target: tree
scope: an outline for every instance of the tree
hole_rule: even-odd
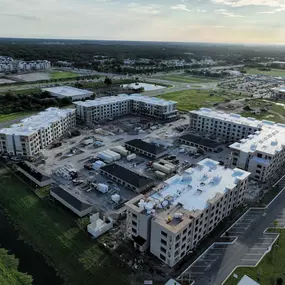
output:
[[[107,85],[111,85],[112,83],[112,79],[111,79],[108,77],[106,77],[104,81],[105,84]]]
[[[64,106],[69,105],[72,103],[72,99],[68,97],[63,97],[65,98],[60,99],[60,105]]]

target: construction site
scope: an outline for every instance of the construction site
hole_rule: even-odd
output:
[[[189,128],[189,117],[185,115],[172,122],[157,122],[145,116],[134,116],[128,115],[112,120],[108,120],[89,126],[77,122],[76,128],[67,133],[47,147],[29,161],[34,170],[27,170],[26,165],[21,173],[30,178],[35,176],[40,182],[44,176],[52,179],[48,198],[61,203],[80,218],[86,217],[88,221],[86,227],[87,232],[107,250],[119,255],[122,260],[143,278],[150,278],[158,280],[165,280],[173,271],[150,254],[137,252],[131,247],[126,235],[126,210],[125,203],[140,194],[151,194],[154,188],[173,176],[195,165],[203,159],[210,158],[225,166],[229,165],[230,150],[225,142],[221,140],[212,140],[209,135],[192,132]],[[252,182],[255,187],[251,187],[251,191],[248,195],[250,200],[258,198],[260,188]],[[144,273],[140,270],[145,267]]]

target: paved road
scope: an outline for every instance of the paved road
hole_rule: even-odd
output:
[[[271,246],[277,237],[277,234],[263,234],[267,227],[273,227],[273,222],[277,219],[279,227],[285,227],[285,207],[284,203],[285,197],[285,191],[282,191],[280,195],[266,208],[252,208],[233,225],[228,231],[231,236],[235,236],[238,238],[232,244],[220,243],[215,243],[188,268],[182,274],[178,279],[182,277],[190,278],[195,281],[194,285],[221,285],[235,267],[240,265],[249,266],[255,266]],[[276,185],[281,189],[285,189],[285,177]]]

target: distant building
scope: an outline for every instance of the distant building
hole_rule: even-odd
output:
[[[88,100],[84,102],[75,102],[76,107],[76,111],[77,117],[83,120],[88,123],[92,123],[96,121],[104,120],[121,116],[133,113],[133,114],[149,116],[157,119],[164,120],[175,120],[178,116],[178,111],[176,108],[176,102],[163,100],[158,98],[153,97],[149,97],[138,94],[129,95],[123,94],[119,94],[121,95],[100,98],[93,100]]]
[[[36,70],[43,70],[50,69],[51,65],[50,61],[46,60],[27,61],[13,60],[12,58],[6,57],[0,57],[0,72],[10,72],[14,71],[21,72]]]
[[[88,98],[90,98],[94,93],[90,91],[76,88],[68,86],[57,86],[59,87],[43,88],[42,91],[46,91],[50,93],[51,96],[59,98],[71,98],[72,100],[73,101],[80,100]]]
[[[253,178],[262,182],[268,181],[285,162],[285,124],[276,123],[271,121],[264,120],[260,121],[253,118],[245,118],[238,114],[230,114],[206,108],[201,108],[200,110],[194,111],[190,111],[190,129],[203,133],[208,133],[216,137],[224,139],[227,141],[236,142],[229,146],[231,150],[230,161],[230,166],[240,168],[250,172]]]
[[[275,98],[285,99],[285,86],[278,86],[280,87],[276,87],[271,89],[273,92],[272,97]]]
[[[165,181],[154,189],[149,196],[140,195],[132,199],[125,204],[127,209],[127,236],[134,242],[134,246],[141,251],[149,249],[151,253],[167,264],[172,267],[176,264],[195,248],[203,238],[209,234],[223,219],[230,215],[231,211],[242,203],[247,187],[247,183],[250,173],[237,168],[232,169],[219,165],[219,162],[209,159],[204,159],[198,163],[195,167],[187,169],[182,173],[174,176]]]
[[[8,128],[0,129],[0,150],[3,154],[14,155],[33,156],[40,152],[40,150],[51,144],[55,140],[59,139],[64,134],[76,125],[75,109],[67,109],[49,108],[35,115],[22,120],[20,123],[12,125]]]

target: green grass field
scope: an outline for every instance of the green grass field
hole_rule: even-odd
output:
[[[18,112],[18,113],[2,114],[0,114],[0,123],[2,123],[20,118],[26,116],[31,115],[34,113],[32,112]]]
[[[266,285],[277,284],[274,282],[276,278],[281,277],[285,280],[284,276],[285,268],[285,230],[277,230],[281,233],[278,242],[278,246],[274,245],[271,250],[263,259],[257,267],[241,267],[235,270],[235,271],[229,278],[225,283],[225,285],[237,285],[240,279],[245,275],[247,275],[254,280],[257,281],[257,277],[260,276],[259,284]],[[233,275],[234,274],[238,275],[238,279],[234,278]]]
[[[200,77],[194,77],[186,74],[180,75],[173,75],[169,74],[171,75],[154,76],[153,78],[155,78],[163,80],[178,82],[185,83],[210,83],[217,82],[219,81],[212,78]]]
[[[52,80],[56,79],[71,78],[78,77],[79,75],[75,73],[71,72],[61,71],[51,71],[49,72],[50,76],[51,81]]]
[[[262,71],[257,68],[245,68],[245,69],[248,75],[249,74],[261,74],[271,76],[285,76],[285,70],[279,69],[272,69],[269,71]]]
[[[278,105],[273,102],[257,99],[253,100],[249,100],[246,104],[252,108],[262,108],[268,106],[266,105],[272,103],[272,107],[268,107],[268,111],[266,112],[262,112],[259,114],[253,114],[250,112],[246,111],[241,113],[242,116],[249,117],[253,117],[259,120],[265,120],[274,121],[280,123],[285,123],[285,106]]]
[[[92,285],[96,284],[107,285],[111,284],[122,285],[129,284],[124,278],[123,270],[120,266],[120,262],[100,248],[97,242],[93,240],[87,235],[86,231],[80,230],[76,223],[76,217],[71,214],[57,205],[38,198],[27,185],[23,183],[8,170],[0,165],[0,202],[8,215],[14,223],[26,241],[30,243],[52,262],[59,273],[67,278],[68,284],[77,285]]]
[[[192,110],[197,109],[203,107],[207,107],[211,106],[215,103],[224,102],[226,98],[231,100],[241,98],[241,96],[236,94],[232,94],[228,92],[224,92],[207,90],[195,90],[187,90],[161,95],[158,97],[168,100],[172,100],[177,102],[177,108],[182,111]],[[210,96],[210,92],[214,94],[214,96]]]
[[[32,281],[33,281],[32,277],[24,273],[19,272],[18,269],[19,263],[18,259],[15,258],[14,255],[8,254],[8,251],[2,248],[0,248],[0,284],[3,285],[32,285]]]

